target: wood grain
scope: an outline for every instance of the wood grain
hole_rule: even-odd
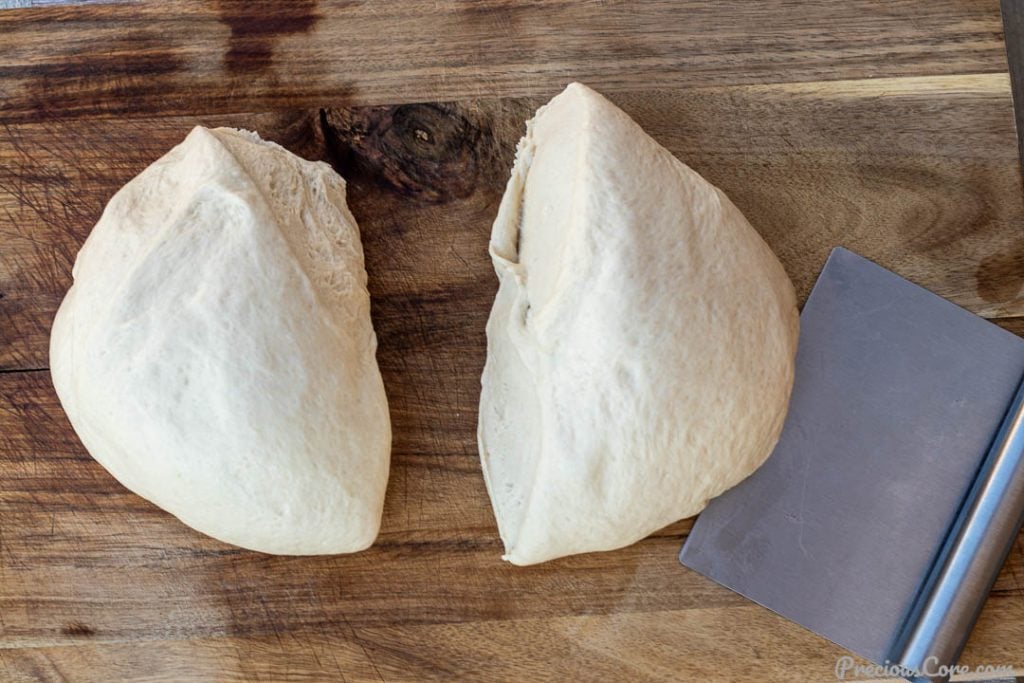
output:
[[[827,679],[841,650],[678,565],[674,555],[691,524],[683,521],[623,551],[574,557],[524,569],[499,561],[500,547],[475,457],[441,453],[424,455],[396,450],[381,536],[371,550],[351,556],[311,558],[273,557],[232,548],[196,533],[120,486],[81,449],[58,405],[45,371],[0,374],[0,469],[4,474],[0,503],[0,660],[12,680],[58,680],[99,681],[119,671],[156,680],[246,680],[327,680],[341,670],[349,680],[511,680],[562,680],[570,674],[601,680],[665,681],[687,679],[769,681]],[[1019,663],[1024,620],[1024,539],[1020,538],[997,582],[964,661]],[[753,667],[766,651],[775,653],[765,669]],[[420,405],[417,410],[424,419],[431,409]]]
[[[7,652],[0,650],[0,665],[11,683],[67,679],[87,683],[104,683],[110,680],[143,680],[153,683],[177,683],[184,679],[248,683],[259,680],[281,683],[338,680],[337,671],[344,671],[346,681],[479,681],[518,683],[525,681],[729,681],[735,683],[791,683],[795,681],[834,681],[834,662],[844,651],[833,644],[810,638],[806,631],[753,605],[682,612],[659,612],[482,622],[473,624],[417,625],[316,634],[237,638],[229,637],[152,641],[144,649],[130,643],[85,643],[72,647],[51,647]],[[1014,644],[1024,637],[1010,603],[989,604],[982,625],[998,644],[980,660],[973,644],[965,654],[963,662],[1008,661],[1015,655]],[[138,671],[147,671],[145,679],[134,678]]]
[[[245,0],[202,2],[164,0],[158,3],[95,4],[83,7],[23,9],[0,12],[0,123],[97,114],[192,114],[457,100],[487,96],[550,96],[570,80],[582,80],[604,91],[683,88],[723,84],[786,82],[1007,71],[997,2],[872,0],[790,2],[785,0],[703,2],[696,0],[546,0],[514,3],[508,0],[294,1],[285,3]]]
[[[461,373],[454,390],[464,408],[472,409],[477,393],[476,371],[482,366],[483,327],[496,284],[486,253],[488,236],[523,122],[541,100],[527,98],[232,116],[58,121],[7,126],[0,148],[0,302],[0,369],[46,368],[49,324],[69,281],[73,256],[114,191],[182,138],[194,124],[248,126],[307,157],[328,160],[350,181],[350,203],[362,229],[382,363],[393,378],[419,353],[439,378]],[[655,138],[720,187],[741,208],[781,258],[804,297],[831,247],[841,243],[982,315],[1014,321],[1024,314],[1024,206],[1020,194],[1009,83],[1006,74],[885,79],[629,93],[613,95]]]
[[[684,520],[627,549],[518,569],[505,564],[478,463],[475,432],[486,319],[497,285],[485,247],[524,119],[570,78],[581,79],[606,92],[664,145],[728,193],[779,255],[804,299],[831,246],[843,244],[1019,334],[1024,334],[1024,218],[1009,84],[996,2],[794,2],[542,1],[246,2],[171,2],[34,8],[0,12],[0,506],[0,681],[566,681],[830,681],[841,649],[679,566],[674,557],[692,522]],[[69,283],[73,257],[115,190],[175,144],[196,124],[250,127],[306,158],[328,161],[349,180],[349,200],[362,232],[382,369],[392,413],[395,447],[381,535],[372,549],[352,556],[284,559],[243,551],[202,536],[123,488],[86,454],[63,414],[46,372],[49,324]],[[962,661],[1024,666],[1024,535],[1013,546]]]

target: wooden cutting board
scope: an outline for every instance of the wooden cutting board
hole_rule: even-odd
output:
[[[185,2],[2,10],[0,20],[0,681],[563,681],[830,681],[841,649],[679,566],[675,556],[691,525],[682,521],[627,549],[518,568],[505,564],[477,459],[475,428],[486,319],[497,284],[485,249],[523,120],[570,80],[579,79],[605,92],[658,140],[729,195],[780,256],[803,299],[831,247],[841,243],[1019,334],[1024,331],[1024,216],[1009,83],[996,1],[885,2],[579,2],[567,0],[452,2],[305,1],[288,3]],[[327,160],[349,180],[350,205],[362,229],[379,352],[394,425],[393,463],[382,530],[375,547],[357,555],[314,558],[271,557],[229,547],[194,532],[120,486],[86,454],[59,407],[47,370],[48,326],[69,282],[73,258],[111,193],[200,124],[252,128],[307,158]],[[1024,540],[1017,540],[962,661],[1024,667]]]

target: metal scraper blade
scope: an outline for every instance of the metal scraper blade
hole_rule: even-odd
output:
[[[681,563],[877,664],[917,662],[933,651],[953,665],[1020,524],[1024,476],[1019,453],[1007,455],[1007,444],[1024,451],[1024,427],[1008,425],[1009,413],[1024,414],[1018,389],[1024,370],[1023,340],[847,250],[834,249],[802,312],[795,384],[786,421],[774,454],[753,475],[711,502],[697,520],[680,554]]]

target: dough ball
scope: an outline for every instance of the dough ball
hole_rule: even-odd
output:
[[[501,284],[487,325],[488,353],[483,375],[478,436],[484,474],[509,562],[526,565],[567,555],[625,547],[672,522],[697,514],[709,501],[753,472],[773,450],[785,416],[793,378],[799,320],[792,285],[773,253],[727,197],[655,142],[621,110],[587,87],[574,83],[536,113],[518,147],[515,164],[493,228],[490,251]]]
[[[345,182],[325,164],[307,162],[247,131],[196,127],[185,140],[123,187],[112,199],[78,255],[73,271],[74,281],[54,321],[50,349],[52,378],[62,405],[86,448],[121,483],[205,534],[245,548],[277,554],[348,553],[369,547],[378,531],[388,473],[391,435],[386,397],[377,364],[359,230],[345,203]]]

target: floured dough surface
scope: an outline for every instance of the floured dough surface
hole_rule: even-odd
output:
[[[88,451],[123,484],[205,534],[239,546],[270,553],[305,554],[352,552],[370,546],[378,531],[388,473],[391,436],[387,404],[378,368],[359,230],[346,206],[344,181],[325,164],[307,162],[247,131],[196,127],[184,141],[133,179],[112,198],[76,259],[73,284],[56,315],[51,338],[51,372],[61,403]]]
[[[726,196],[662,148],[623,112],[586,86],[572,84],[529,121],[492,233],[490,250],[501,285],[488,323],[488,355],[483,375],[478,437],[485,478],[510,563],[526,565],[576,553],[614,549],[628,545],[677,520],[696,514],[714,497],[752,473],[770,453],[780,433],[793,380],[798,321],[793,287],[774,254]]]

